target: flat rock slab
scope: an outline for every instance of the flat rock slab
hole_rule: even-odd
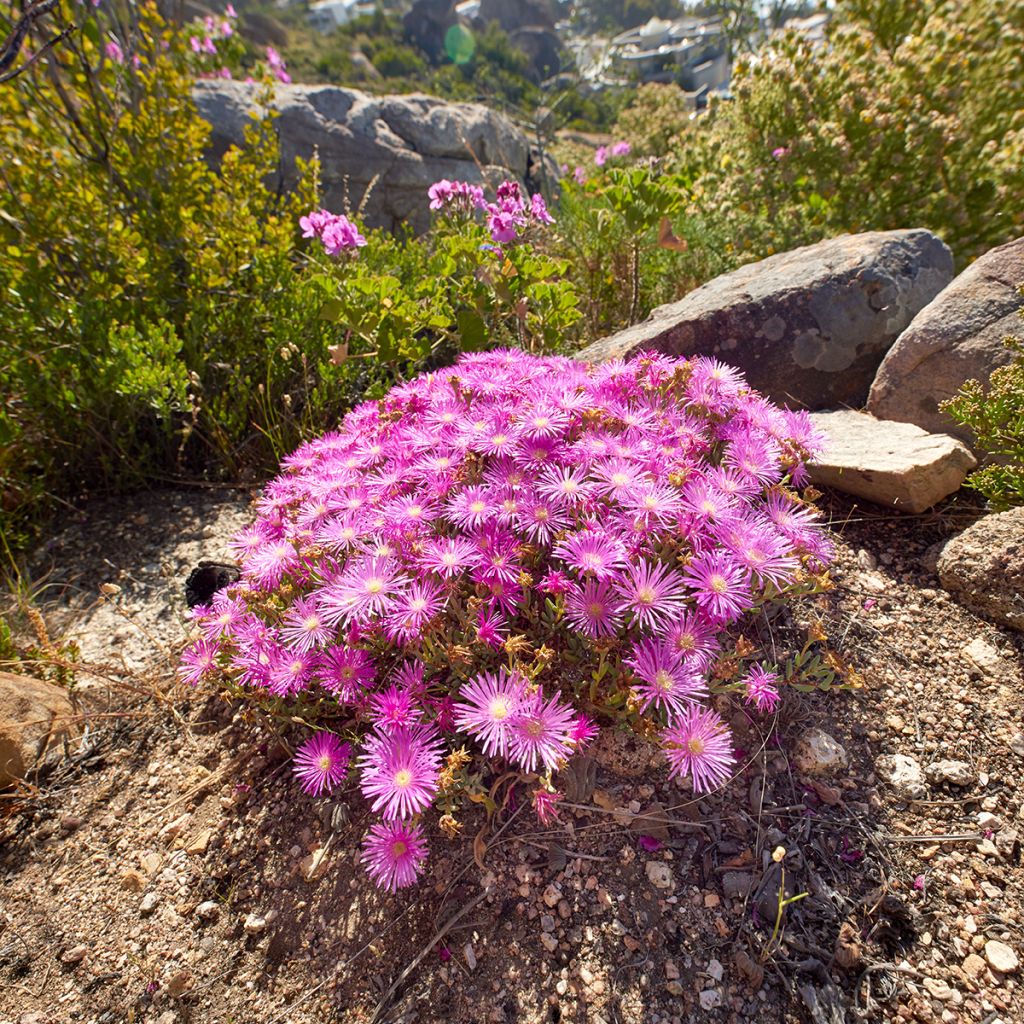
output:
[[[985,516],[945,544],[938,558],[937,571],[942,585],[959,603],[1006,626],[1024,633],[1024,506]]]
[[[910,513],[923,512],[959,489],[968,471],[976,466],[975,458],[963,443],[949,435],[931,434],[911,424],[876,419],[868,414],[850,409],[811,413],[814,424],[828,436],[829,444],[825,454],[808,466],[811,479],[815,484],[828,487]]]
[[[863,405],[882,357],[915,315],[947,285],[954,275],[951,251],[930,231],[917,229],[846,235],[767,258],[710,281],[677,302],[655,309],[648,320],[586,347],[577,357],[592,362],[626,356],[646,348],[683,356],[711,355],[741,369],[752,387],[774,401],[811,409]]]
[[[987,252],[972,264],[919,313],[887,353],[878,370],[867,401],[867,410],[878,417],[913,423],[929,431],[949,433],[972,445],[974,439],[970,431],[939,410],[939,403],[954,396],[966,380],[973,379],[986,383],[994,369],[1012,362],[1013,354],[1003,343],[1007,335],[1024,333],[1024,323],[1019,316],[1024,300],[1020,287],[1024,280],[1024,236]]]
[[[0,790],[29,774],[51,748],[58,747],[61,741],[72,734],[74,727],[74,709],[65,690],[49,682],[6,672],[0,672]]]

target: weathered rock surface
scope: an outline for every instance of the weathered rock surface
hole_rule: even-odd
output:
[[[911,424],[876,419],[868,414],[849,410],[812,413],[813,422],[829,437],[828,449],[808,467],[812,482],[911,513],[921,512],[959,489],[967,472],[977,464],[975,458],[963,443],[949,435],[928,433]]]
[[[295,159],[320,154],[324,205],[336,212],[359,208],[367,225],[393,230],[401,224],[422,232],[429,224],[427,189],[434,181],[444,178],[496,184],[508,176],[524,181],[532,175],[528,142],[522,132],[503,116],[479,104],[451,103],[424,95],[374,96],[352,89],[330,86],[280,85],[275,95],[285,188],[296,185]],[[257,87],[239,82],[218,80],[195,82],[194,95],[199,111],[212,126],[211,151],[218,160],[229,146],[241,144],[248,119],[256,112]]]
[[[819,728],[811,728],[802,734],[794,745],[792,759],[798,770],[808,775],[829,775],[847,766],[849,761],[846,749],[833,737]]]
[[[965,381],[973,378],[986,383],[993,369],[1012,361],[1012,353],[1002,342],[1007,335],[1021,333],[1022,325],[1018,312],[1024,305],[1024,297],[1018,289],[1024,281],[1024,236],[988,252],[973,263],[920,312],[887,353],[880,366],[868,398],[867,409],[878,417],[913,423],[929,431],[949,433],[971,443],[973,439],[970,431],[939,410],[938,403],[955,395]]]
[[[578,358],[594,361],[625,356],[647,347],[677,355],[712,355],[743,370],[751,385],[773,400],[812,409],[863,405],[883,355],[916,315],[952,279],[953,263],[949,249],[930,231],[915,229],[843,236],[773,256],[710,281],[677,302],[654,310],[648,320],[584,348]]]
[[[946,543],[938,557],[937,570],[942,585],[960,604],[1024,633],[1024,506],[1003,512],[986,516]]]
[[[38,764],[45,754],[71,732],[74,715],[74,710],[65,690],[51,683],[25,676],[0,671],[0,789],[24,777]]]
[[[876,762],[878,773],[905,799],[923,799],[928,795],[924,774],[920,765],[914,758],[901,754],[879,756]]]

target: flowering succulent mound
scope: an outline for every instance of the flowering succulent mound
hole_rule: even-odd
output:
[[[258,520],[233,540],[243,576],[195,614],[201,635],[186,651],[181,673],[192,682],[224,672],[238,691],[330,726],[299,749],[296,773],[312,794],[330,790],[352,765],[365,798],[382,819],[367,836],[364,859],[373,878],[389,889],[413,882],[427,854],[419,816],[435,803],[443,811],[442,826],[454,833],[459,799],[481,781],[482,758],[501,758],[530,779],[537,813],[545,821],[558,812],[555,774],[596,732],[596,723],[613,720],[662,739],[670,771],[704,792],[727,780],[735,758],[728,728],[708,698],[734,688],[760,710],[778,700],[779,675],[736,648],[734,625],[766,601],[810,588],[809,574],[822,568],[829,552],[815,513],[786,486],[803,482],[803,458],[818,445],[806,414],[781,410],[747,388],[738,373],[712,360],[647,356],[590,367],[572,360],[500,351],[462,357],[453,368],[417,378],[350,412],[340,429],[299,447],[258,501]]]

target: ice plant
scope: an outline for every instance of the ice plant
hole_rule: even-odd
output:
[[[350,746],[331,733],[319,732],[297,749],[294,761],[294,773],[299,779],[304,790],[314,796],[330,792],[346,775],[350,757]]]
[[[711,694],[737,693],[757,712],[774,708],[783,684],[773,667],[736,648],[744,617],[765,603],[812,589],[830,554],[816,512],[789,489],[819,442],[806,417],[774,406],[747,388],[738,372],[714,360],[647,355],[592,367],[569,359],[496,351],[462,356],[454,365],[402,383],[382,399],[354,408],[337,429],[293,451],[257,502],[257,519],[231,542],[242,578],[194,612],[195,635],[178,672],[191,685],[218,678],[244,699],[267,702],[278,713],[295,700],[345,734],[353,745],[352,772],[378,820],[364,843],[364,862],[372,878],[389,890],[414,882],[427,855],[418,818],[440,804],[449,830],[467,794],[480,797],[490,770],[524,773],[539,818],[550,821],[559,799],[555,774],[613,718],[661,741],[672,776],[686,776],[701,793],[729,781],[736,757],[728,726],[707,704]],[[309,792],[327,791],[348,768],[348,751],[332,733],[321,733],[303,747],[295,768]],[[538,222],[540,207],[507,182],[490,212]],[[456,201],[476,207],[475,193],[441,181],[431,195],[445,214]],[[324,239],[334,216],[321,210],[302,219],[307,236]],[[725,678],[717,669],[722,661],[753,666]]]

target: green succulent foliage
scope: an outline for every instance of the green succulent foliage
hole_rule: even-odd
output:
[[[1013,361],[992,371],[987,386],[973,379],[966,382],[955,397],[941,404],[940,408],[960,424],[969,428],[976,438],[976,448],[988,454],[987,463],[968,477],[966,483],[985,497],[994,509],[1001,510],[1024,504],[1024,339],[1010,337],[1004,342],[1015,354]]]

